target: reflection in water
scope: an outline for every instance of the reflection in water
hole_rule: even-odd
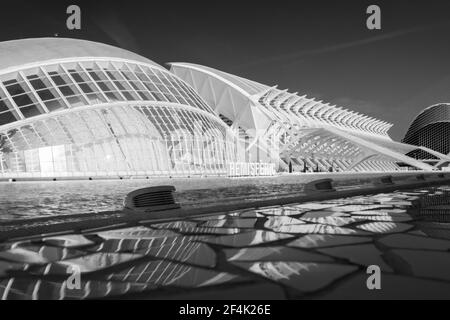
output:
[[[264,225],[264,226],[269,229],[273,229],[278,228],[282,226],[291,225],[303,224],[306,223],[298,219],[284,216],[268,216]]]
[[[0,253],[0,259],[8,260],[9,261],[27,264],[30,263],[39,264],[43,264],[48,262],[48,260],[37,252],[35,252],[20,248],[15,248],[17,249],[11,249]]]
[[[146,187],[170,184],[175,186],[177,190],[176,194],[177,202],[187,205],[195,206],[209,204],[218,204],[219,199],[232,199],[244,201],[253,197],[273,197],[283,194],[298,193],[302,191],[304,182],[299,183],[298,177],[271,177],[243,179],[206,178],[196,179],[170,179],[169,183],[167,179],[160,178],[127,180],[58,181],[38,182],[20,182],[14,183],[0,182],[0,207],[2,211],[0,215],[0,220],[68,214],[90,213],[106,211],[122,210],[124,196],[134,190]]]
[[[207,286],[203,294],[225,290],[239,290],[238,286],[250,283],[267,284],[267,279],[272,280],[274,286],[289,287],[289,292],[296,292],[302,296],[333,288],[353,277],[353,272],[364,269],[370,264],[376,264],[393,274],[406,270],[408,279],[414,279],[415,273],[423,278],[449,280],[446,271],[450,265],[448,253],[450,234],[450,225],[446,223],[416,221],[413,211],[406,213],[405,203],[418,195],[392,194],[341,199],[331,201],[237,211],[206,217],[197,217],[164,223],[141,222],[135,227],[114,230],[46,237],[35,240],[0,244],[0,298],[5,299],[87,299],[129,296],[148,298],[163,298],[181,288],[195,291]],[[80,272],[81,289],[69,289],[68,282],[75,269]],[[428,238],[426,234],[438,235],[441,240]],[[429,261],[440,261],[436,268]],[[423,261],[423,256],[434,257],[428,261]],[[170,286],[172,290],[161,290]]]
[[[316,218],[302,218],[302,220],[308,222],[318,224],[330,225],[335,226],[344,226],[353,223],[357,221],[357,219],[349,217],[350,218],[344,217],[320,217]]]
[[[318,211],[314,211],[306,212],[303,216],[302,214],[302,218],[312,218],[331,217],[350,217],[350,213],[340,212],[327,211],[317,210]]]
[[[15,262],[7,261],[1,261],[0,259],[0,278],[7,277],[10,271],[16,270],[17,271],[22,270],[22,271],[28,268],[28,264],[19,263]]]
[[[295,208],[284,206],[279,206],[279,207],[263,209],[258,209],[258,213],[262,214],[266,216],[287,216],[296,215],[303,214],[301,213],[308,211],[305,209],[303,210],[299,208]]]
[[[88,239],[81,237],[56,237],[44,239],[41,246],[29,243],[21,244],[27,248],[16,248],[1,252],[1,258],[11,262],[0,262],[0,275],[5,277],[8,273],[14,276],[0,281],[0,296],[4,299],[43,299],[98,298],[140,292],[164,286],[191,287],[201,287],[239,280],[239,276],[193,266],[215,267],[216,254],[206,244],[194,241],[204,239],[204,237],[175,237],[165,230],[157,230],[154,237],[150,236],[154,230],[143,227],[139,227],[98,233],[98,237],[103,240],[99,243],[87,244]],[[81,290],[68,289],[67,280],[73,273],[73,269],[81,272]],[[64,246],[80,244],[84,245],[83,252]],[[161,237],[164,231],[168,233],[169,237]],[[18,271],[27,269],[26,276]],[[42,280],[34,280],[37,275]]]
[[[254,227],[257,220],[258,219],[244,218],[246,219],[234,218],[230,218],[232,219],[228,219],[210,220],[205,222],[200,225],[201,227],[222,228],[252,228]]]
[[[53,281],[41,280],[22,278],[12,278],[0,282],[0,296],[4,300],[45,300],[49,299],[53,300],[72,299],[91,299],[109,297],[122,296],[126,294],[141,292],[153,288],[148,285],[129,283],[113,282],[109,281],[107,282],[92,280],[87,281],[81,280],[81,289],[69,289],[65,280],[59,282]]]
[[[415,220],[410,216],[408,215],[375,215],[371,216],[367,214],[365,215],[355,215],[352,217],[356,220],[369,220],[373,221],[394,222],[406,222]]]
[[[79,256],[85,254],[84,252],[73,248],[64,248],[52,246],[51,245],[27,243],[22,243],[13,249],[9,250],[9,257],[3,256],[3,258],[9,260],[24,263],[39,264],[74,258]]]
[[[272,247],[255,247],[239,249],[230,249],[224,250],[227,260],[232,261],[275,261],[279,260],[294,261],[307,261],[311,262],[326,261],[332,261],[331,259],[325,256],[318,254],[306,251],[291,248],[282,246],[276,246]]]
[[[369,231],[375,233],[386,233],[403,232],[408,230],[412,228],[412,226],[407,224],[402,223],[382,222],[370,222],[372,223],[368,223],[358,226],[358,228],[364,230]]]
[[[142,227],[134,229],[132,228],[99,233],[100,237],[107,239],[100,244],[94,247],[88,249],[89,251],[102,252],[132,252],[161,259],[167,259],[199,265],[213,267],[215,264],[215,253],[206,245],[198,241],[208,238],[204,236],[183,236],[179,234],[174,235],[171,231],[165,230],[155,230]],[[136,237],[136,232],[140,233],[141,237]]]
[[[239,228],[222,228],[198,226],[196,222],[184,221],[176,221],[178,222],[173,222],[155,225],[159,229],[164,229],[175,230],[178,232],[185,234],[231,234],[229,235],[235,234],[241,232]]]
[[[372,241],[372,238],[367,237],[344,236],[313,234],[309,234],[311,235],[306,235],[299,238],[289,243],[288,246],[303,248],[316,248],[332,246],[338,246],[342,245],[363,243]]]
[[[306,292],[318,290],[328,285],[334,281],[344,276],[357,270],[357,267],[348,265],[329,264],[301,262],[261,262],[253,263],[235,262],[234,264],[251,272],[258,274],[274,281],[279,282],[286,286],[294,288],[302,292]]]
[[[280,240],[285,239],[292,237],[291,235],[259,230],[248,232],[242,233],[235,235],[223,236],[215,238],[209,238],[202,241],[211,243],[234,247],[242,247],[256,245]]]
[[[78,270],[82,273],[87,273],[96,271],[108,268],[122,263],[127,262],[138,259],[144,257],[140,254],[118,253],[95,253],[77,258],[65,260],[60,262],[56,263],[56,265],[61,265],[67,267],[67,271],[74,270]],[[52,274],[57,272],[48,272]],[[45,269],[48,270],[48,265]],[[61,268],[55,268],[57,270]],[[65,272],[66,275],[69,272]]]
[[[358,231],[352,229],[327,225],[317,224],[305,224],[303,225],[297,225],[281,226],[273,229],[274,231],[279,232],[290,233],[313,234],[342,234],[346,235],[355,234],[364,234],[364,232]]]
[[[248,270],[262,275],[266,277],[276,281],[282,279],[288,279],[294,275],[298,276],[309,271],[313,268],[317,268],[318,265],[314,263],[302,263],[280,262],[268,262],[262,263],[254,263]]]
[[[65,236],[43,238],[43,242],[49,245],[52,245],[58,247],[71,248],[75,248],[80,247],[89,246],[94,244],[94,242],[81,235],[63,235]]]
[[[387,205],[368,204],[364,205],[347,205],[330,208],[331,211],[337,211],[341,212],[342,211],[347,212],[362,211],[378,209],[388,209],[392,208],[392,205]]]
[[[238,277],[224,272],[218,272],[211,270],[202,269],[190,266],[164,261],[150,261],[125,269],[118,273],[114,273],[107,276],[107,278],[116,281],[146,284],[162,286],[191,287],[189,288],[220,284],[233,280]]]
[[[292,205],[291,207],[296,208],[302,210],[308,211],[313,210],[321,210],[330,208],[335,206],[335,204],[323,203],[316,203],[310,202],[312,203],[305,203],[296,205]]]

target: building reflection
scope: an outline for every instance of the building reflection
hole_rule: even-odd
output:
[[[226,282],[237,277],[224,272],[216,272],[209,268],[215,266],[215,253],[205,244],[195,241],[203,238],[199,236],[184,237],[171,231],[155,230],[143,227],[98,233],[96,243],[82,236],[74,236],[43,239],[40,244],[20,243],[3,255],[0,264],[3,278],[0,282],[0,298],[4,299],[87,299],[111,297],[157,289],[162,286],[187,287],[199,287]],[[73,269],[80,271],[81,289],[68,289],[68,279],[73,273]]]

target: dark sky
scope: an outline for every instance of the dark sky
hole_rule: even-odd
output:
[[[199,63],[232,73],[269,85],[312,96],[393,123],[390,135],[400,141],[415,115],[427,106],[440,102],[450,102],[450,1],[330,1],[229,1],[136,1],[25,1],[17,0],[2,4],[2,18],[0,22],[0,40],[50,36],[80,38],[112,44],[136,52],[161,64],[174,61]],[[66,29],[66,6],[77,3],[82,9],[82,31],[70,31]],[[382,12],[382,30],[371,31],[366,28],[366,7],[371,4],[379,4]]]

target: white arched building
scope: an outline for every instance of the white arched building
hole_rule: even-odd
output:
[[[425,148],[394,142],[387,134],[390,124],[308,98],[270,87],[206,67],[181,63],[172,64],[170,71],[148,59],[128,51],[108,45],[82,40],[55,38],[42,38],[0,42],[0,179],[162,176],[228,175],[231,168],[243,168],[253,174],[270,174],[274,165],[278,171],[287,171],[290,163],[297,172],[305,168],[340,171],[387,171],[400,169],[397,164],[401,162],[422,170],[433,170],[432,166],[404,155],[416,149],[424,150],[444,161],[450,158]]]
[[[171,71],[193,87],[199,94],[232,129],[247,139],[246,148],[250,153],[251,161],[275,161],[281,170],[287,170],[290,162],[296,171],[302,171],[305,167],[325,171],[394,171],[400,169],[398,164],[402,163],[421,170],[432,170],[436,168],[405,155],[410,152],[419,149],[434,155],[444,161],[450,157],[423,147],[405,144],[393,141],[388,134],[391,124],[305,96],[268,86],[204,66],[186,63],[171,63]]]

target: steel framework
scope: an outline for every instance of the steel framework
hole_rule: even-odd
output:
[[[394,171],[401,170],[397,163],[404,163],[421,170],[433,170],[437,168],[405,155],[413,150],[421,150],[432,154],[442,161],[449,161],[450,157],[422,146],[416,146],[393,141],[388,134],[391,124],[312,98],[265,85],[204,66],[186,63],[171,63],[171,71],[192,86],[222,119],[226,119],[232,129],[244,132],[248,139],[247,149],[262,147],[271,150],[270,156],[271,160],[277,162],[281,170],[287,170],[290,164],[298,171],[310,171],[316,169],[323,171]],[[262,159],[254,152],[257,161]]]
[[[31,39],[0,43],[0,51],[8,53],[0,61],[0,177],[13,178],[105,176],[139,176],[160,175],[164,176],[223,175],[227,173],[226,164],[236,159],[236,140],[228,127],[190,86],[167,70],[151,61],[121,49],[87,41],[68,39]]]

